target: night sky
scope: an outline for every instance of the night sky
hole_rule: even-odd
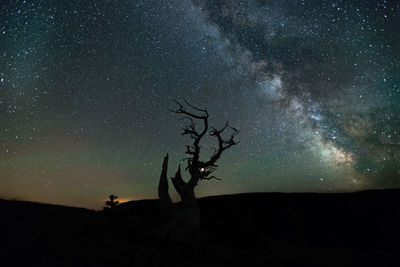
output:
[[[109,194],[117,194],[122,200],[157,198],[157,187],[163,157],[167,151],[170,156],[169,176],[173,175],[191,139],[180,135],[185,122],[180,116],[166,110],[176,108],[173,99],[189,101],[199,107],[209,109],[211,125],[220,126],[227,120],[240,131],[237,138],[241,142],[223,153],[215,175],[224,180],[202,181],[196,189],[197,196],[259,191],[344,192],[377,188],[400,187],[400,3],[394,0],[374,1],[250,0],[246,1],[178,0],[92,0],[88,1],[32,0],[10,0],[0,3],[0,198],[28,200],[94,208],[100,208]],[[203,145],[203,160],[212,154],[213,139],[209,136]]]

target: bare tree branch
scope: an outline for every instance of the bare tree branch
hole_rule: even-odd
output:
[[[221,180],[223,179],[213,176],[209,177],[204,177],[203,180],[211,180],[212,179]]]
[[[217,138],[218,142],[218,149],[213,150],[215,151],[214,155],[210,158],[210,160],[201,164],[200,163],[200,167],[205,168],[211,166],[217,167],[216,162],[221,156],[224,151],[234,145],[238,144],[240,142],[234,140],[235,137],[239,132],[236,128],[230,127],[228,122],[227,121],[223,128],[219,130],[215,129],[217,128],[212,127],[212,131],[210,132],[210,136],[213,136]],[[222,134],[228,127],[234,132],[231,134],[229,139],[223,139]]]
[[[218,148],[213,147],[214,154],[212,156],[208,161],[204,162],[200,160],[200,148],[201,150],[200,142],[207,132],[209,128],[208,119],[209,115],[207,109],[201,109],[184,100],[185,104],[194,111],[187,111],[182,103],[176,100],[173,101],[179,106],[176,110],[168,110],[177,114],[181,114],[186,115],[181,119],[185,119],[189,120],[189,124],[183,128],[182,135],[188,135],[193,139],[193,143],[190,145],[186,145],[186,149],[185,153],[190,156],[184,159],[187,160],[187,167],[184,169],[189,171],[191,177],[188,183],[193,186],[197,185],[198,181],[201,180],[220,179],[214,176],[208,176],[217,169],[216,163],[224,151],[234,145],[239,144],[234,139],[238,132],[237,128],[230,127],[228,122],[219,130],[211,126],[211,131],[208,135],[215,137],[218,142]],[[225,139],[221,136],[228,128],[232,130],[232,133],[229,139]],[[199,120],[203,122],[203,128],[201,131],[197,130],[195,120]],[[180,169],[178,169],[180,178]]]

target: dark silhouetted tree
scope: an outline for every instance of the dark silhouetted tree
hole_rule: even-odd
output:
[[[105,202],[106,205],[103,209],[115,208],[119,203],[119,201],[115,200],[119,197],[115,195],[110,195],[108,200]]]
[[[173,178],[171,177],[172,184],[182,200],[182,205],[178,206],[172,203],[168,190],[167,170],[168,168],[168,154],[164,157],[158,189],[158,193],[162,212],[169,220],[162,231],[162,234],[167,235],[173,239],[185,239],[193,237],[197,230],[200,224],[201,216],[200,210],[196,199],[194,189],[201,180],[220,179],[211,174],[219,167],[216,164],[224,151],[239,143],[234,139],[239,130],[229,126],[228,122],[220,128],[215,128],[209,125],[209,114],[207,110],[196,107],[185,100],[186,107],[188,107],[189,111],[179,102],[175,100],[175,102],[178,106],[176,110],[169,110],[172,112],[183,116],[188,122],[183,130],[182,135],[187,135],[192,139],[192,143],[186,146],[185,153],[189,156],[185,158],[187,165],[185,170],[191,175],[187,182],[182,177],[180,164]],[[212,156],[206,160],[200,160],[201,147],[200,143],[207,134],[216,139],[218,146],[213,148],[214,152]],[[228,128],[231,133],[228,138],[224,138],[223,135]],[[200,122],[202,126],[201,130],[197,128],[196,122]]]

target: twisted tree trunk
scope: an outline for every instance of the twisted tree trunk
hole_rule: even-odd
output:
[[[161,237],[174,242],[192,242],[196,237],[201,218],[201,213],[194,192],[194,186],[184,181],[181,176],[180,167],[172,180],[174,186],[181,198],[181,203],[174,204],[171,200],[168,190],[167,170],[168,166],[168,155],[165,155],[163,162],[163,167],[159,182],[158,191],[160,202],[160,207],[162,212],[167,219],[166,223],[162,225],[160,233]]]
[[[182,135],[188,135],[194,142],[190,145],[186,145],[186,149],[185,153],[188,155],[186,169],[190,175],[190,179],[186,183],[182,178],[180,166],[175,174],[171,179],[174,187],[178,193],[182,201],[176,204],[172,203],[168,190],[168,181],[167,177],[168,163],[168,154],[164,157],[158,190],[161,211],[168,220],[163,226],[161,230],[161,236],[177,241],[186,240],[193,240],[197,232],[201,219],[201,213],[195,196],[194,189],[200,180],[219,179],[214,176],[210,176],[217,168],[216,163],[225,150],[238,143],[234,138],[239,131],[235,128],[229,127],[228,122],[219,130],[211,126],[211,131],[208,133],[209,126],[208,121],[209,115],[206,109],[201,109],[196,107],[185,101],[185,102],[194,112],[187,111],[181,103],[175,101],[178,105],[178,110],[170,110],[177,114],[184,115],[186,119],[190,122],[183,130]],[[215,153],[206,161],[200,160],[200,142],[207,133],[211,136],[216,138],[218,145],[214,150]],[[230,128],[233,132],[227,140],[221,136],[227,128]],[[198,131],[195,120],[202,122],[203,126],[202,130]]]

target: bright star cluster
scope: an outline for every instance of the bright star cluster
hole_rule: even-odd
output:
[[[100,208],[109,194],[116,194],[122,199],[155,198],[162,159],[167,151],[170,156],[170,176],[184,156],[185,144],[191,141],[180,134],[184,122],[176,115],[166,110],[175,108],[173,99],[187,100],[195,105],[209,110],[211,123],[217,127],[227,121],[240,130],[239,144],[223,153],[216,174],[223,181],[205,181],[197,187],[197,196],[260,191],[343,192],[367,189],[400,187],[400,4],[394,0],[362,1],[273,0],[269,1],[212,0],[146,1],[121,0],[59,1],[7,0],[0,3],[0,197]],[[209,137],[203,145],[203,158],[212,155],[213,140]]]

